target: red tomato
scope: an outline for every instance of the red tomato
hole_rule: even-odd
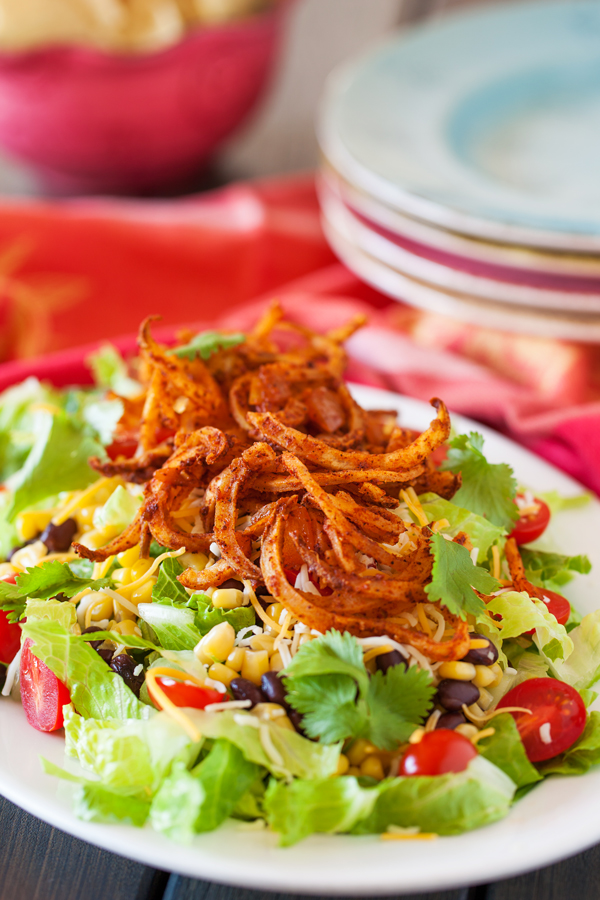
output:
[[[70,694],[67,688],[46,665],[35,657],[30,648],[33,642],[28,637],[23,644],[20,665],[20,683],[22,704],[29,724],[39,731],[46,732],[51,732],[63,727],[63,706],[71,702]]]
[[[9,623],[7,613],[0,611],[0,661],[7,664],[11,662],[16,655],[20,647],[21,633],[21,629],[19,623]],[[16,580],[15,575],[9,575],[0,579],[1,580],[9,583],[16,584]]]
[[[543,589],[544,600],[542,600],[546,605],[549,611],[556,619],[559,624],[566,625],[571,613],[571,609],[569,601],[561,595],[553,591]],[[534,634],[534,630],[524,633],[530,635]]]
[[[531,714],[516,712],[511,713],[516,723],[528,757],[533,763],[552,758],[563,752],[573,745],[583,732],[586,721],[586,710],[582,698],[574,688],[553,678],[546,677],[529,679],[509,691],[498,704],[498,708],[519,706],[531,710]]]
[[[439,729],[425,734],[420,742],[409,746],[401,761],[399,774],[407,776],[420,775],[440,775],[452,772],[456,773],[464,770],[472,759],[477,755],[477,751],[471,742],[464,736],[454,731],[447,729]]]
[[[202,709],[210,704],[226,702],[230,699],[227,694],[223,694],[214,689],[203,687],[190,682],[182,681],[167,677],[157,677],[156,682],[175,706]],[[149,692],[152,697],[151,687]]]
[[[539,507],[538,512],[534,515],[523,516],[518,519],[510,535],[509,536],[515,539],[516,543],[520,545],[532,542],[539,538],[546,528],[550,520],[550,510],[546,503],[538,498],[534,498],[536,503]],[[517,495],[520,497],[524,495]]]
[[[123,434],[115,437],[112,443],[106,447],[107,454],[111,460],[115,460],[120,457],[131,458],[135,454],[138,444],[138,439],[133,435]]]

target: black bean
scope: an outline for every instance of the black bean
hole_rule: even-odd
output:
[[[39,533],[37,536],[24,542],[20,545],[15,546],[11,549],[6,558],[6,561],[10,561],[15,553],[20,550],[27,546],[37,542],[40,538]]]
[[[219,584],[219,589],[236,589],[244,592],[244,584],[236,579],[232,578],[228,579],[220,585]]]
[[[301,734],[306,735],[302,727],[303,717],[297,710],[291,709],[288,712],[288,717],[294,726],[295,729]]]
[[[268,701],[282,705],[287,707],[286,693],[284,683],[275,671],[270,671],[262,675],[261,684],[261,688],[264,695]]]
[[[59,525],[56,525],[51,522],[42,533],[40,539],[46,546],[49,553],[61,553],[69,550],[72,541],[77,531],[77,524],[74,518],[69,518]]]
[[[388,669],[402,663],[406,669],[408,662],[407,658],[397,650],[395,649],[386,653],[378,655],[375,659],[377,669],[385,673]]]
[[[257,597],[271,596],[269,589],[264,585],[260,585],[256,588],[255,593]]]
[[[455,712],[447,712],[441,715],[438,720],[436,725],[436,729],[446,729],[453,730],[462,724],[466,724],[467,721],[462,711]]]
[[[443,679],[438,686],[437,700],[447,711],[456,711],[461,710],[463,705],[469,706],[474,703],[476,703],[480,696],[480,692],[476,685],[471,682],[452,679]]]
[[[233,678],[230,684],[230,688],[235,700],[250,700],[253,708],[257,703],[265,702],[265,697],[259,687],[249,680],[241,677]]]
[[[138,698],[141,687],[144,682],[144,675],[143,670],[137,675],[133,672],[139,665],[125,652],[111,658],[109,665],[117,674],[121,676],[127,685]]]
[[[487,647],[472,649],[463,657],[463,661],[476,665],[482,665],[486,666],[494,664],[498,658],[498,650],[488,637],[475,633],[471,633],[470,636],[471,639],[487,641]]]
[[[92,625],[86,628],[82,631],[82,634],[89,634],[103,631],[100,627]],[[97,650],[103,642],[101,639],[97,641],[93,641],[85,642],[95,650]]]
[[[96,651],[102,659],[108,664],[110,665],[114,653],[114,649],[108,648],[100,648]]]

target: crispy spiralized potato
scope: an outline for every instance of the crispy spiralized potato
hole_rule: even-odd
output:
[[[432,573],[431,530],[420,513],[420,525],[409,520],[401,496],[433,492],[449,500],[460,486],[460,476],[438,470],[431,455],[450,437],[450,418],[442,400],[432,399],[437,415],[422,434],[398,426],[393,410],[363,411],[341,379],[347,360],[342,344],[364,322],[360,317],[323,336],[286,319],[279,304],[272,304],[245,340],[217,341],[207,354],[194,353],[194,333],[186,332],[179,339],[190,346],[178,354],[157,342],[151,334],[152,316],[142,324],[139,335],[140,359],[136,374],[144,393],[127,404],[117,430],[130,448],[138,442],[133,457],[91,462],[96,470],[145,485],[143,502],[134,522],[119,536],[97,551],[76,544],[79,554],[98,562],[139,544],[141,559],[147,556],[152,538],[165,548],[210,555],[206,569],[187,568],[178,579],[190,591],[209,591],[229,581],[243,582],[280,603],[293,618],[318,632],[334,627],[361,637],[382,635],[411,646],[431,661],[461,659],[469,650],[468,624],[429,600],[426,589]],[[516,585],[524,575],[515,563],[511,573]]]

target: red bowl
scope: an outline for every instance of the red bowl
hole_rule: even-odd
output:
[[[0,146],[14,157],[32,166],[44,184],[56,191],[78,193],[139,192],[179,182],[197,172],[229,134],[250,112],[268,81],[280,42],[283,16],[290,0],[280,0],[270,11],[224,26],[199,29],[171,48],[152,53],[120,55],[87,48],[63,47],[0,55]]]

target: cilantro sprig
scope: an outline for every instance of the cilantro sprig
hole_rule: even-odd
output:
[[[12,622],[18,621],[24,613],[27,598],[46,600],[61,595],[69,599],[86,588],[94,590],[111,585],[111,578],[94,579],[76,574],[68,563],[61,563],[56,559],[28,569],[16,577],[16,585],[0,581],[0,610],[8,612],[8,619]]]
[[[453,499],[454,503],[486,518],[493,523],[509,531],[518,517],[518,509],[514,501],[517,490],[517,485],[512,468],[506,464],[490,464],[483,453],[484,438],[476,432],[456,436],[450,443],[446,461],[442,465],[440,469],[462,474],[462,485]]]
[[[171,353],[181,358],[186,358],[192,360],[199,356],[204,360],[209,359],[211,355],[221,349],[227,349],[237,345],[245,341],[245,335],[242,333],[236,333],[226,334],[216,331],[205,331],[196,335],[186,344],[172,348]]]
[[[303,727],[309,737],[318,738],[324,743],[332,743],[349,738],[364,737],[380,748],[390,750],[409,737],[415,728],[426,716],[435,690],[429,673],[416,668],[392,667],[385,674],[379,671],[370,676],[363,662],[362,647],[352,635],[334,630],[302,646],[286,669],[287,700],[303,717]]]
[[[475,592],[474,588],[485,594],[489,594],[502,586],[485,568],[474,565],[470,554],[464,546],[453,541],[447,541],[441,534],[434,534],[431,539],[430,549],[434,559],[431,582],[424,588],[431,602],[439,601],[453,614],[465,619],[468,613],[478,616],[485,611],[485,604]]]

